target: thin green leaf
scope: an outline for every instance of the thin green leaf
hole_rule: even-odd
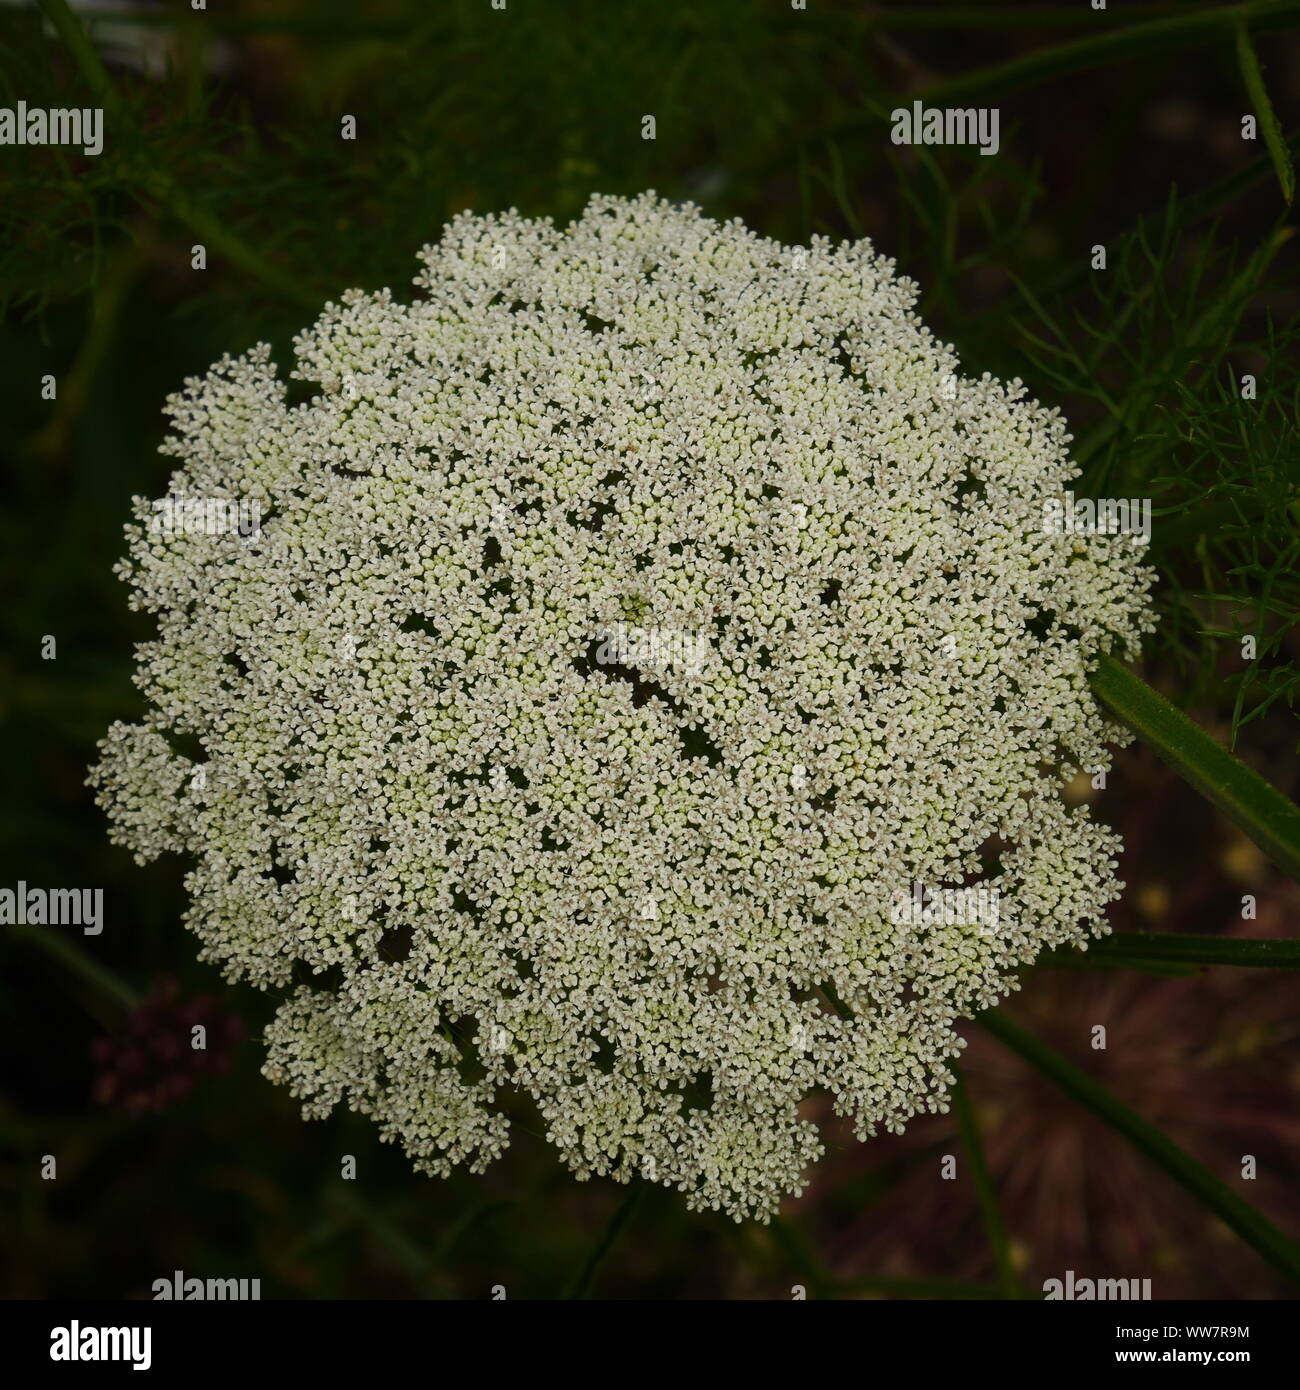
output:
[[[597,1271],[617,1239],[619,1234],[630,1218],[641,1196],[641,1186],[634,1186],[617,1209],[596,1245],[590,1253],[567,1295],[568,1300],[581,1300],[586,1298]]]
[[[57,959],[90,986],[112,1008],[96,1012],[107,1022],[115,1022],[122,1011],[129,1012],[140,1006],[141,997],[127,982],[64,935],[27,924],[11,924],[7,930],[11,935],[38,947]]]
[[[1170,964],[1195,968],[1217,965],[1261,968],[1300,969],[1300,939],[1239,938],[1184,934],[1116,933],[1089,944],[1086,953],[1071,950],[1049,953],[1039,961],[1059,964],[1058,958],[1086,958],[1108,967]]]
[[[1020,1293],[1010,1255],[1010,1244],[998,1207],[982,1144],[977,1117],[960,1072],[954,1067],[955,1080],[950,1093],[962,1141],[969,1163],[1001,1295],[1004,1299],[1017,1299]]]
[[[1285,1275],[1300,1286],[1300,1247],[1188,1153],[1077,1067],[994,1009],[980,1014],[977,1021],[990,1034],[1018,1054],[1080,1104],[1090,1110],[1181,1185]]]
[[[1294,200],[1295,188],[1295,172],[1287,143],[1267,91],[1258,57],[1247,27],[1244,21],[1237,24],[1236,37],[1237,58],[1247,93],[1253,105],[1278,177],[1285,203],[1290,206]]]
[[[1098,698],[1197,790],[1206,796],[1288,874],[1300,881],[1300,809],[1257,773],[1218,744],[1209,735],[1138,676],[1104,653],[1090,682]]]
[[[38,0],[45,16],[64,44],[89,87],[92,95],[108,116],[115,118],[120,115],[122,107],[117,91],[93,44],[88,37],[84,27],[65,0]]]
[[[200,237],[205,245],[302,307],[319,308],[321,298],[269,262],[224,225],[222,221],[199,200],[188,194],[160,169],[152,167],[132,192],[143,201],[152,197]],[[96,100],[123,128],[132,128],[131,118],[98,54],[66,0],[39,0],[43,12],[66,46]]]
[[[822,1268],[809,1243],[802,1234],[780,1216],[775,1216],[768,1225],[772,1238],[781,1248],[793,1266],[797,1274],[815,1298],[833,1296],[834,1281]]]
[[[993,91],[1001,95],[1035,86],[1067,74],[1132,59],[1144,52],[1167,53],[1184,48],[1210,44],[1225,36],[1233,25],[1246,19],[1257,27],[1283,26],[1295,18],[1300,6],[1291,0],[1263,0],[1259,2],[1190,10],[1140,24],[1104,27],[1098,33],[1030,51],[1016,58],[944,80],[922,94],[930,104],[943,104],[978,92]]]

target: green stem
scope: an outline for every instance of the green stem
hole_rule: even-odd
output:
[[[403,1269],[423,1298],[433,1299],[440,1295],[436,1272],[432,1268],[429,1254],[402,1226],[356,1191],[357,1184],[336,1182],[328,1190],[328,1204],[351,1222],[362,1226],[376,1243]]]
[[[769,1229],[775,1242],[779,1244],[813,1297],[818,1298],[833,1296],[834,1281],[821,1267],[809,1244],[798,1231],[780,1216],[774,1216],[769,1223]]]
[[[1275,1267],[1300,1286],[1300,1247],[1174,1142],[1077,1067],[994,1009],[981,1013],[976,1021],[991,1035],[1018,1054],[1078,1103],[1099,1117],[1205,1205]]]
[[[1245,19],[1238,21],[1236,33],[1238,63],[1247,93],[1255,108],[1255,113],[1276,172],[1285,203],[1289,206],[1294,201],[1295,187],[1295,174],[1288,146],[1268,93],[1259,60]]]
[[[991,91],[1000,96],[1036,85],[1067,74],[1133,58],[1147,51],[1164,53],[1230,38],[1237,24],[1248,23],[1257,29],[1284,25],[1300,12],[1300,5],[1293,0],[1257,0],[1249,3],[1185,10],[1143,23],[1108,27],[1097,33],[1033,51],[1016,58],[944,80],[924,92],[925,99],[932,103],[950,102],[978,92]]]
[[[1209,799],[1263,850],[1268,857],[1293,878],[1300,879],[1300,809],[1251,768],[1227,751],[1182,712],[1128,669],[1103,653],[1091,678],[1092,690],[1107,708],[1130,727],[1191,785]]]
[[[148,234],[143,232],[117,249],[112,261],[94,289],[90,323],[68,374],[60,383],[57,404],[44,426],[21,446],[34,453],[55,456],[63,453],[69,436],[86,404],[99,370],[110,349],[119,319],[131,290],[144,264]]]
[[[139,1006],[141,996],[117,975],[56,930],[14,923],[9,929],[12,934],[39,947],[68,967],[113,1004],[115,1008],[129,1012]]]
[[[201,238],[204,244],[292,301],[309,308],[320,308],[319,297],[270,263],[228,229],[213,212],[183,190],[168,174],[153,166],[134,193],[137,198],[153,197]],[[65,45],[98,103],[127,130],[133,130],[133,121],[82,25],[64,0],[39,0],[42,10]]]
[[[998,1286],[1004,1299],[1018,1299],[1019,1289],[1011,1258],[1009,1239],[1001,1218],[980,1135],[978,1120],[960,1071],[954,1066],[955,1081],[950,1090],[950,1096],[957,1120],[960,1135],[970,1166],[983,1222],[993,1258]]]
[[[213,249],[231,263],[268,285],[287,299],[309,309],[320,309],[321,297],[301,284],[292,276],[278,269],[227,229],[212,211],[190,197],[164,176],[157,186],[156,197],[168,210],[202,239],[202,244]]]
[[[1067,949],[1045,953],[1036,964],[1098,964],[1110,967],[1131,966],[1139,969],[1148,964],[1171,964],[1195,967],[1221,965],[1262,968],[1300,969],[1300,939],[1239,938],[1184,934],[1116,933],[1088,944],[1087,952]]]
[[[641,1196],[641,1186],[635,1186],[627,1195],[614,1214],[596,1245],[590,1253],[582,1269],[575,1280],[567,1296],[567,1300],[581,1300],[586,1298],[597,1271],[630,1218]]]
[[[39,0],[41,8],[88,84],[95,99],[107,115],[118,116],[122,109],[118,93],[94,46],[89,39],[83,26],[64,0]]]

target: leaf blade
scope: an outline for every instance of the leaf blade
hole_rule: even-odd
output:
[[[1087,963],[1140,969],[1148,965],[1185,965],[1193,968],[1224,965],[1252,968],[1300,969],[1300,938],[1240,938],[1174,933],[1115,933],[1089,943],[1086,953],[1067,950],[1046,953],[1037,963],[1057,964]]]
[[[1285,872],[1300,881],[1300,809],[1256,772],[1217,743],[1212,737],[1128,668],[1102,653],[1091,677],[1092,690],[1106,707],[1140,736],[1164,760],[1235,823]]]
[[[976,1018],[981,1027],[1054,1083],[1072,1099],[1096,1115],[1202,1203],[1278,1270],[1300,1286],[1300,1248],[1256,1209],[1230,1189],[1221,1179],[1079,1068],[998,1011],[989,1009]]]
[[[1285,203],[1289,206],[1293,203],[1295,192],[1295,172],[1289,148],[1268,93],[1259,59],[1247,26],[1243,19],[1236,27],[1236,48],[1238,63],[1247,93],[1253,105],[1264,135],[1265,142],[1275,168]]]

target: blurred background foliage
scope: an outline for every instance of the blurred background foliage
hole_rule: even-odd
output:
[[[1152,1277],[1157,1297],[1276,1297],[1295,1289],[1128,1146],[974,1025],[965,1062],[966,1142],[979,1133],[999,1213],[991,1216],[971,1163],[941,1181],[940,1156],[963,1151],[957,1111],[862,1147],[838,1131],[810,1192],[769,1228],[687,1213],[676,1195],[573,1182],[517,1107],[514,1148],[485,1178],[420,1179],[355,1116],[303,1124],[290,1097],[258,1076],[267,1001],[194,963],[177,862],[139,868],[111,847],[82,780],[110,720],[138,716],[130,649],[150,634],[111,575],[131,495],[164,493],[162,399],[225,352],[271,341],[283,368],[311,310],[346,287],[409,286],[416,252],[461,208],[571,218],[592,194],[656,190],[787,241],[867,235],[923,287],[921,313],[973,371],[1019,378],[1070,419],[1082,471],[1077,494],[1153,498],[1161,625],[1146,654],[1145,675],[1286,792],[1297,790],[1300,294],[1288,180],[1300,83],[1300,4],[873,5],[846,0],[659,0],[654,5],[491,0],[211,0],[207,3],[74,5],[86,44],[69,43],[66,6],[0,3],[0,106],[106,106],[104,152],[0,146],[0,405],[4,420],[0,722],[4,883],[103,885],[108,926],[101,937],[6,929],[0,938],[4,1065],[0,1094],[0,1288],[7,1296],[142,1296],[165,1274],[262,1278],[265,1297],[488,1297],[498,1283],[513,1297],[789,1297],[793,1283],[821,1296],[976,1297],[1038,1288],[1048,1276]],[[1110,1087],[1285,1229],[1298,1229],[1299,990],[1293,973],[1219,969],[1173,977],[1041,967],[1006,1011]],[[1300,892],[1147,753],[1129,751],[1105,791],[1077,790],[1127,836],[1118,930],[1293,934]],[[910,100],[1000,108],[1001,150],[893,146],[888,112]],[[211,1023],[207,1064],[176,1060],[193,1018]],[[1259,921],[1240,923],[1240,894],[1258,896]],[[1240,1180],[1241,1154],[1258,1155],[1260,1179]],[[340,1155],[357,1156],[358,1181],[340,1180]],[[44,1153],[58,1156],[58,1181],[39,1180]],[[1096,1023],[1111,1030],[1107,1052],[1089,1050]],[[1258,637],[1258,658],[1242,661],[1240,634]],[[1255,141],[1241,136],[1246,112],[1263,121]]]

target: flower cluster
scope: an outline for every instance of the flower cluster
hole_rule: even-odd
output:
[[[423,1172],[485,1166],[506,1144],[505,1095],[530,1095],[554,1145],[577,1176],[645,1177],[683,1190],[692,1205],[763,1217],[802,1186],[821,1145],[800,1104],[820,1089],[865,1137],[944,1106],[959,1018],[996,1002],[1041,949],[1088,938],[1115,892],[1115,836],[1062,799],[1062,778],[1106,764],[1117,733],[1091,698],[1086,671],[1098,649],[1132,652],[1149,623],[1147,572],[1130,536],[1052,534],[1043,507],[1073,477],[1064,422],[1012,384],[968,376],[912,312],[917,288],[865,242],[790,248],[650,195],[595,199],[568,229],[515,215],[457,217],[423,254],[416,302],[350,291],[296,341],[296,375],[320,393],[294,405],[263,347],[220,363],[170,401],[173,493],[255,504],[261,523],[251,534],[150,528],[151,503],[139,498],[122,572],[159,631],[138,653],[147,719],[111,728],[92,778],[118,838],[144,862],[166,849],[191,855],[189,924],[228,976],[283,993],[265,1067],[319,1117],[341,1102],[370,1115]],[[897,918],[915,884],[996,892],[998,926]],[[598,646],[619,623],[708,642],[708,661],[598,661]]]

